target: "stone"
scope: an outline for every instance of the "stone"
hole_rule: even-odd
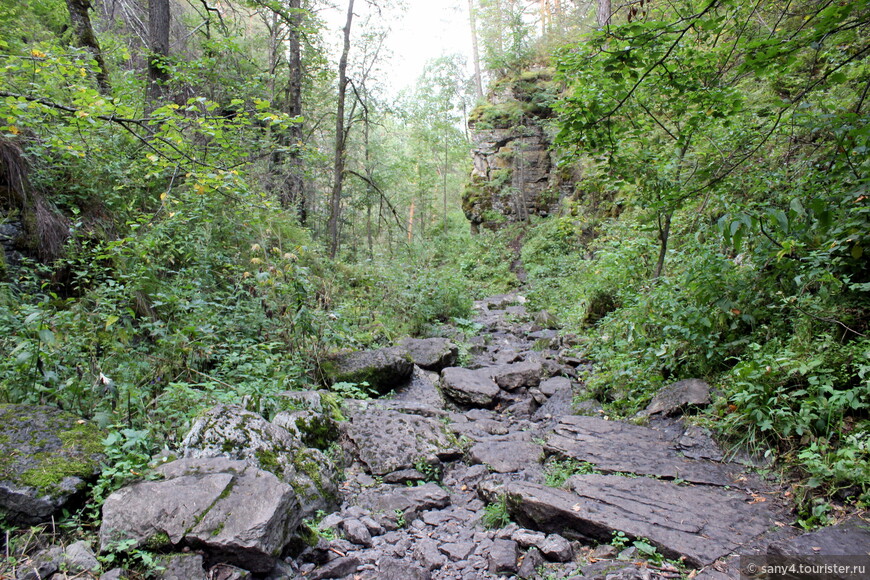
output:
[[[101,551],[107,551],[119,541],[134,540],[134,546],[158,549],[185,545],[203,549],[224,561],[258,573],[266,573],[274,567],[276,557],[289,542],[302,516],[294,490],[271,473],[256,468],[246,462],[215,458],[181,459],[156,468],[166,479],[140,482],[117,490],[107,498],[103,507],[103,518],[99,533]]]
[[[725,455],[721,448],[706,429],[696,425],[689,425],[682,434],[676,441],[675,449],[680,452],[683,456],[692,459],[702,459],[719,462],[724,460]]]
[[[393,512],[397,510],[402,512],[408,521],[421,512],[436,509],[442,509],[450,505],[450,495],[435,483],[428,483],[422,486],[408,487],[396,487],[391,490],[385,486],[366,490],[359,495],[357,499],[358,504],[373,511]]]
[[[542,421],[550,419],[558,419],[564,416],[572,415],[574,413],[573,402],[573,393],[571,389],[562,389],[557,391],[552,395],[532,414],[532,421]]]
[[[436,371],[440,371],[444,368],[454,366],[458,357],[458,347],[449,340],[444,338],[431,338],[423,339],[405,338],[400,344],[408,353],[415,364],[424,369]]]
[[[506,539],[495,539],[488,554],[489,572],[495,574],[512,574],[518,571],[517,561],[518,555],[518,547],[516,542]]]
[[[609,544],[601,544],[592,550],[590,557],[594,559],[612,559],[616,558],[618,554],[618,550],[613,545]]]
[[[246,570],[230,565],[221,563],[211,568],[208,575],[208,580],[250,580],[252,574]]]
[[[568,479],[563,490],[529,482],[513,481],[501,483],[493,479],[482,482],[479,492],[486,497],[493,499],[506,495],[511,514],[520,525],[569,538],[590,541],[609,541],[614,531],[621,531],[630,536],[647,538],[666,558],[685,558],[688,565],[702,567],[734,551],[767,530],[773,521],[773,515],[764,503],[749,504],[744,494],[715,487],[699,486],[682,486],[672,482],[643,478],[630,478],[613,475],[575,475]]]
[[[322,580],[340,578],[356,572],[360,565],[360,561],[357,557],[351,556],[337,558],[312,571],[306,578],[309,580]]]
[[[539,532],[522,528],[519,528],[512,533],[510,539],[516,541],[521,548],[526,548],[535,547],[544,542],[546,538],[546,534]]]
[[[774,543],[769,546],[767,552],[771,555],[796,557],[808,556],[807,560],[811,560],[815,556],[833,556],[866,555],[870,554],[870,521],[855,516],[850,519],[837,525],[823,528],[787,540]]]
[[[165,569],[157,575],[160,580],[210,580],[207,575],[204,569],[204,560],[201,555],[193,553],[187,554],[175,554],[165,557],[160,560],[160,565]]]
[[[414,364],[406,349],[402,347],[391,347],[375,350],[344,353],[329,356],[321,364],[321,371],[328,385],[342,382],[353,383],[367,383],[369,388],[381,394],[385,394],[400,386],[411,377]]]
[[[508,473],[520,471],[532,464],[540,463],[543,458],[543,448],[539,445],[530,442],[512,441],[483,441],[472,446],[468,453],[472,463],[486,465],[493,471],[497,473]]]
[[[302,442],[303,446],[324,450],[328,449],[331,444],[339,438],[339,428],[338,423],[330,413],[319,413],[308,410],[298,410],[296,411],[284,411],[277,414],[273,417],[271,422],[275,425],[284,429]]]
[[[379,400],[375,403],[380,407],[390,408],[404,412],[426,416],[439,417],[444,415],[445,400],[443,395],[437,386],[440,376],[438,372],[424,370],[415,365],[411,379],[398,390],[392,400]]]
[[[64,561],[64,552],[62,547],[58,546],[52,546],[39,552],[29,561],[18,567],[17,580],[41,580],[49,577],[60,569]]]
[[[425,481],[428,477],[416,469],[403,469],[389,473],[382,478],[385,483],[391,483],[406,484],[418,481]]]
[[[699,460],[692,460],[681,456],[663,434],[653,429],[622,422],[606,420],[598,417],[568,416],[562,418],[547,439],[544,448],[548,453],[587,462],[606,472],[619,472],[685,480],[690,482],[724,486],[733,484],[738,470],[735,466]]]
[[[367,547],[371,547],[373,542],[371,534],[366,526],[359,519],[349,519],[343,521],[341,524],[341,528],[347,540],[355,544]]]
[[[55,513],[83,491],[88,481],[94,479],[100,471],[100,462],[104,458],[102,441],[106,435],[89,422],[67,412],[47,406],[0,404],[0,517],[17,526],[31,526],[50,520]]]
[[[473,370],[457,367],[448,367],[441,371],[441,388],[445,395],[457,403],[462,405],[482,407],[490,407],[494,406],[496,398],[502,390],[490,377],[486,369]]]
[[[552,377],[543,381],[542,381],[538,387],[542,394],[548,397],[551,397],[561,391],[571,392],[572,388],[570,379],[563,377]]]
[[[442,460],[454,459],[461,456],[461,451],[455,446],[455,442],[448,434],[443,423],[435,419],[375,408],[368,409],[352,414],[342,428],[346,448],[366,466],[368,472],[373,475],[385,475],[397,471],[420,467],[421,463],[438,464]]]
[[[537,569],[544,564],[544,559],[540,551],[536,548],[532,548],[522,557],[522,561],[518,569],[517,576],[523,579],[532,579],[537,577]]]
[[[648,415],[659,414],[667,416],[681,414],[686,408],[710,405],[710,386],[704,381],[697,379],[686,379],[661,388],[646,408],[644,414]]]
[[[89,543],[84,541],[78,541],[68,546],[64,549],[63,559],[67,571],[74,573],[89,572],[99,569],[100,565]]]
[[[439,549],[437,542],[427,538],[417,543],[413,554],[415,559],[428,570],[440,569],[447,564],[447,558]]]
[[[450,542],[441,545],[439,549],[453,561],[462,561],[468,558],[474,551],[476,546],[473,542],[467,541],[461,542]]]
[[[574,558],[573,549],[570,542],[563,537],[557,534],[549,534],[543,542],[537,545],[543,555],[549,560],[557,562],[569,562]]]
[[[329,459],[320,450],[307,447],[301,440],[282,428],[267,421],[261,416],[234,405],[218,405],[199,416],[182,442],[183,458],[222,458],[243,460],[260,469],[271,472],[293,488],[299,500],[302,519],[314,517],[317,511],[331,512],[338,507],[337,470]]]
[[[526,361],[493,367],[489,369],[490,375],[499,387],[508,391],[513,391],[522,387],[536,387],[540,384],[542,373],[542,368],[539,362]]]
[[[378,580],[431,580],[432,577],[430,572],[416,565],[400,560],[391,558],[381,559],[378,565],[377,572],[377,576]]]
[[[114,568],[103,574],[100,576],[100,580],[125,580],[129,577],[127,571],[119,568]]]

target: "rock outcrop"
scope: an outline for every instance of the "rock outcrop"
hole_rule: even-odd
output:
[[[414,364],[407,350],[402,347],[390,347],[376,350],[350,352],[333,355],[321,363],[321,371],[327,384],[342,383],[366,383],[371,390],[383,395],[400,386],[411,377]]]
[[[33,525],[49,520],[53,514],[84,488],[88,479],[94,478],[98,473],[103,450],[102,441],[104,434],[93,425],[78,417],[52,407],[24,405],[0,405],[0,515],[12,524]]]
[[[481,227],[495,229],[505,222],[526,221],[532,215],[546,216],[554,212],[563,196],[573,192],[574,175],[555,170],[550,150],[552,139],[543,122],[553,114],[550,106],[557,89],[549,69],[537,69],[497,82],[486,102],[473,110],[469,119],[469,126],[474,147],[472,151],[473,167],[470,179],[463,194],[463,209],[474,231]]]
[[[155,550],[187,546],[218,555],[221,561],[233,563],[253,572],[266,573],[274,568],[276,560],[290,540],[300,521],[299,503],[293,488],[282,482],[273,474],[255,467],[244,461],[234,461],[221,458],[182,459],[161,466],[156,470],[166,479],[158,481],[145,481],[124,488],[110,495],[103,507],[103,518],[100,530],[101,551],[109,551],[120,542],[132,542],[133,546],[144,546]]]

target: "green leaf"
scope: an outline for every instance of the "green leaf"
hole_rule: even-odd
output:
[[[107,319],[105,325],[105,329],[107,330],[113,325],[120,320],[120,317],[119,317],[115,315],[110,315]]]

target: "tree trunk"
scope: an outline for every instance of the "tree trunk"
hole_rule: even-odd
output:
[[[100,47],[92,26],[88,11],[91,7],[91,0],[66,0],[72,26],[76,36],[77,45],[88,50],[92,55],[97,64],[96,78],[100,93],[104,95],[109,95],[111,91],[108,75],[108,70],[102,55]]]
[[[330,214],[327,226],[327,232],[330,239],[330,257],[335,259],[339,246],[339,224],[341,208],[341,199],[344,173],[346,141],[345,124],[345,106],[347,87],[347,69],[354,0],[349,0],[346,23],[344,30],[344,41],[342,54],[339,63],[338,101],[337,105],[336,120],[333,183],[330,201]]]
[[[611,0],[597,0],[597,24],[599,28],[603,28],[609,24],[612,15]]]
[[[664,264],[667,250],[671,225],[672,211],[668,210],[663,214],[659,213],[657,221],[658,225],[659,239],[660,243],[659,254],[653,275],[653,279],[657,279],[663,274],[664,268]]]
[[[301,0],[290,0],[291,20],[288,38],[288,55],[289,77],[287,93],[288,114],[295,116],[302,116],[302,66],[301,35],[302,16],[301,9]],[[287,189],[288,202],[295,208],[300,224],[304,225],[307,220],[307,210],[305,201],[302,158],[301,151],[303,139],[302,123],[292,124],[289,130],[289,137],[291,148]]]
[[[468,0],[470,24],[472,41],[472,54],[474,69],[474,75],[476,98],[480,101],[483,97],[483,87],[480,60],[478,40],[476,9],[474,4],[474,0]]]
[[[163,97],[165,90],[165,85],[169,78],[168,67],[170,19],[170,0],[149,0],[148,4],[149,14],[149,33],[150,53],[148,63],[148,82],[147,95],[148,105],[151,109],[156,108],[158,101]]]

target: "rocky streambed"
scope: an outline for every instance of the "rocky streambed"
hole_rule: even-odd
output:
[[[665,388],[636,422],[610,420],[595,403],[571,404],[582,389],[583,362],[568,355],[544,316],[527,314],[521,296],[504,294],[477,303],[479,334],[472,339],[466,367],[456,366],[457,350],[447,339],[409,340],[395,348],[341,356],[327,365],[333,381],[369,384],[381,398],[339,401],[328,390],[286,394],[285,411],[256,413],[232,406],[219,406],[202,416],[185,439],[181,457],[158,466],[160,478],[126,487],[106,500],[98,550],[143,547],[165,554],[158,577],[173,579],[305,578],[394,579],[581,578],[615,580],[691,577],[713,579],[740,578],[737,554],[804,554],[868,554],[870,534],[861,519],[805,535],[788,524],[793,520],[783,491],[754,473],[749,462],[729,461],[707,431],[682,419],[684,411],[710,403],[709,388],[700,381],[683,381]],[[19,567],[19,578],[100,577],[98,573],[72,566],[67,552],[56,546]],[[123,569],[104,572],[102,578],[124,578]]]

